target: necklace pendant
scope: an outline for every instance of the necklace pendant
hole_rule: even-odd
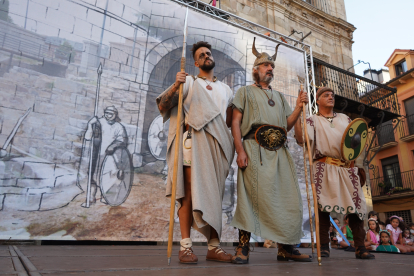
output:
[[[208,86],[207,84],[206,89],[210,90],[214,89],[209,85]]]
[[[330,125],[331,128],[335,128],[335,124],[334,126],[333,122],[331,122]]]
[[[269,105],[273,107],[274,105],[275,107],[275,102],[271,99],[269,99],[268,102]]]

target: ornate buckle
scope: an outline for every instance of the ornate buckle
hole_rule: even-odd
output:
[[[284,145],[287,140],[287,133],[285,129],[284,128],[270,125],[263,125],[257,129],[255,135],[255,139],[258,143],[261,146],[269,150],[274,151],[278,150],[280,148]]]

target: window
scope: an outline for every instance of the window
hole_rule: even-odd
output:
[[[402,187],[402,182],[399,163],[397,154],[394,156],[382,159],[381,161],[383,172],[384,184],[386,184],[387,189],[389,189],[393,187]]]
[[[388,218],[394,215],[402,218],[406,226],[411,223],[413,222],[412,219],[411,215],[410,210],[403,210],[405,211],[400,211],[386,212],[386,214],[387,218]]]
[[[407,123],[409,134],[414,134],[414,97],[413,97],[404,101],[405,110],[407,119]]]
[[[382,124],[378,131],[378,141],[379,145],[383,145],[388,143],[391,142],[395,142],[394,130],[393,127],[392,120],[388,121],[383,123]]]
[[[396,76],[398,76],[406,72],[407,70],[406,60],[404,60],[402,61],[397,64],[395,64]]]

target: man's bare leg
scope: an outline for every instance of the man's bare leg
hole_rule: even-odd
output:
[[[180,223],[180,227],[182,239],[190,238],[190,234],[193,217],[192,214],[192,209],[191,186],[191,167],[187,166],[184,166],[184,184],[185,194],[184,198],[181,199],[181,207],[178,211],[178,214]]]
[[[197,256],[193,253],[192,246],[192,242],[190,236],[191,227],[193,218],[192,211],[191,185],[191,167],[185,166],[183,167],[184,175],[184,182],[185,196],[181,200],[181,206],[178,212],[179,219],[180,223],[180,227],[182,238],[181,243],[180,241],[181,247],[179,253],[179,259],[181,263],[194,264],[198,262]]]

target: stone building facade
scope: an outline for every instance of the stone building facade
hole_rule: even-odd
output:
[[[313,33],[303,41],[312,46],[314,57],[318,58],[331,64],[341,68],[346,69],[353,65],[352,49],[353,39],[353,33],[356,29],[351,23],[347,22],[345,6],[344,0],[268,0],[222,0],[220,5],[222,9],[255,23],[276,31],[287,36],[291,35],[293,31],[301,32],[304,36],[311,31]],[[295,33],[291,36],[297,39],[303,38],[301,34]],[[205,0],[206,3],[211,1]]]

